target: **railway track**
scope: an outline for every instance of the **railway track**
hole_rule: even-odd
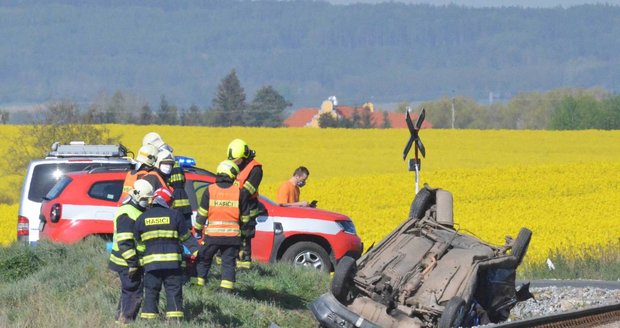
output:
[[[552,328],[559,327],[563,328],[574,327],[598,327],[603,328],[620,327],[620,300],[614,304],[594,307],[554,314],[522,320],[502,323],[490,326],[491,327],[513,328],[530,327],[539,327]],[[610,289],[620,289],[620,282],[579,280],[538,280],[530,282],[532,287],[570,287],[581,288],[586,287]]]

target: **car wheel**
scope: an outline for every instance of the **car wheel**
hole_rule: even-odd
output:
[[[461,297],[455,296],[450,299],[445,307],[443,312],[439,320],[438,324],[438,328],[446,328],[459,327],[463,326],[463,322],[465,317],[466,311],[466,305],[464,300]]]
[[[313,268],[322,271],[330,271],[331,265],[328,254],[324,248],[316,243],[312,242],[298,242],[289,247],[282,256],[282,261],[292,262],[294,265]]]
[[[351,257],[345,255],[336,266],[335,270],[334,275],[331,282],[331,293],[335,296],[337,300],[344,304],[348,301],[347,299],[352,287],[352,282],[357,270],[356,261]]]
[[[511,253],[517,260],[517,266],[520,265],[527,251],[532,235],[532,231],[526,228],[521,228],[518,235],[513,244]]]
[[[409,218],[419,219],[423,217],[425,213],[433,204],[433,194],[430,190],[426,188],[422,188],[416,195],[410,207]]]

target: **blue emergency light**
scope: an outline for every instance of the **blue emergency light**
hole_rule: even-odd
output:
[[[181,167],[193,167],[197,164],[196,163],[195,159],[189,157],[181,156],[175,156],[175,160],[178,161]]]

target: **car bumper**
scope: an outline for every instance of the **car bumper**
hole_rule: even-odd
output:
[[[380,326],[361,317],[348,309],[343,305],[330,293],[325,293],[309,305],[311,311],[322,326],[330,328],[350,328],[354,327],[369,328],[379,328]]]

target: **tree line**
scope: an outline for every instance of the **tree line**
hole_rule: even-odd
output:
[[[134,96],[117,91],[110,97],[100,96],[84,109],[76,101],[64,99],[47,103],[44,108],[38,110],[44,114],[35,116],[39,119],[30,118],[33,123],[38,124],[66,125],[71,124],[130,124],[149,125],[153,124],[166,125],[211,126],[231,126],[276,127],[281,126],[285,116],[284,111],[293,105],[270,85],[264,86],[257,90],[251,102],[247,103],[245,93],[234,68],[221,82],[209,108],[202,109],[197,105],[193,104],[187,108],[181,108],[169,102],[165,95],[161,96],[158,106],[153,108],[146,102],[142,103]],[[1,110],[0,115],[7,111]]]
[[[426,119],[432,123],[434,128],[481,129],[523,129],[542,130],[615,129],[620,129],[620,95],[613,94],[602,88],[596,87],[587,89],[563,88],[552,90],[548,92],[526,92],[518,94],[506,102],[497,102],[486,105],[478,103],[473,99],[465,96],[445,97],[413,106],[407,102],[400,103],[396,110],[404,113],[409,107],[418,113],[425,107],[427,114]]]

